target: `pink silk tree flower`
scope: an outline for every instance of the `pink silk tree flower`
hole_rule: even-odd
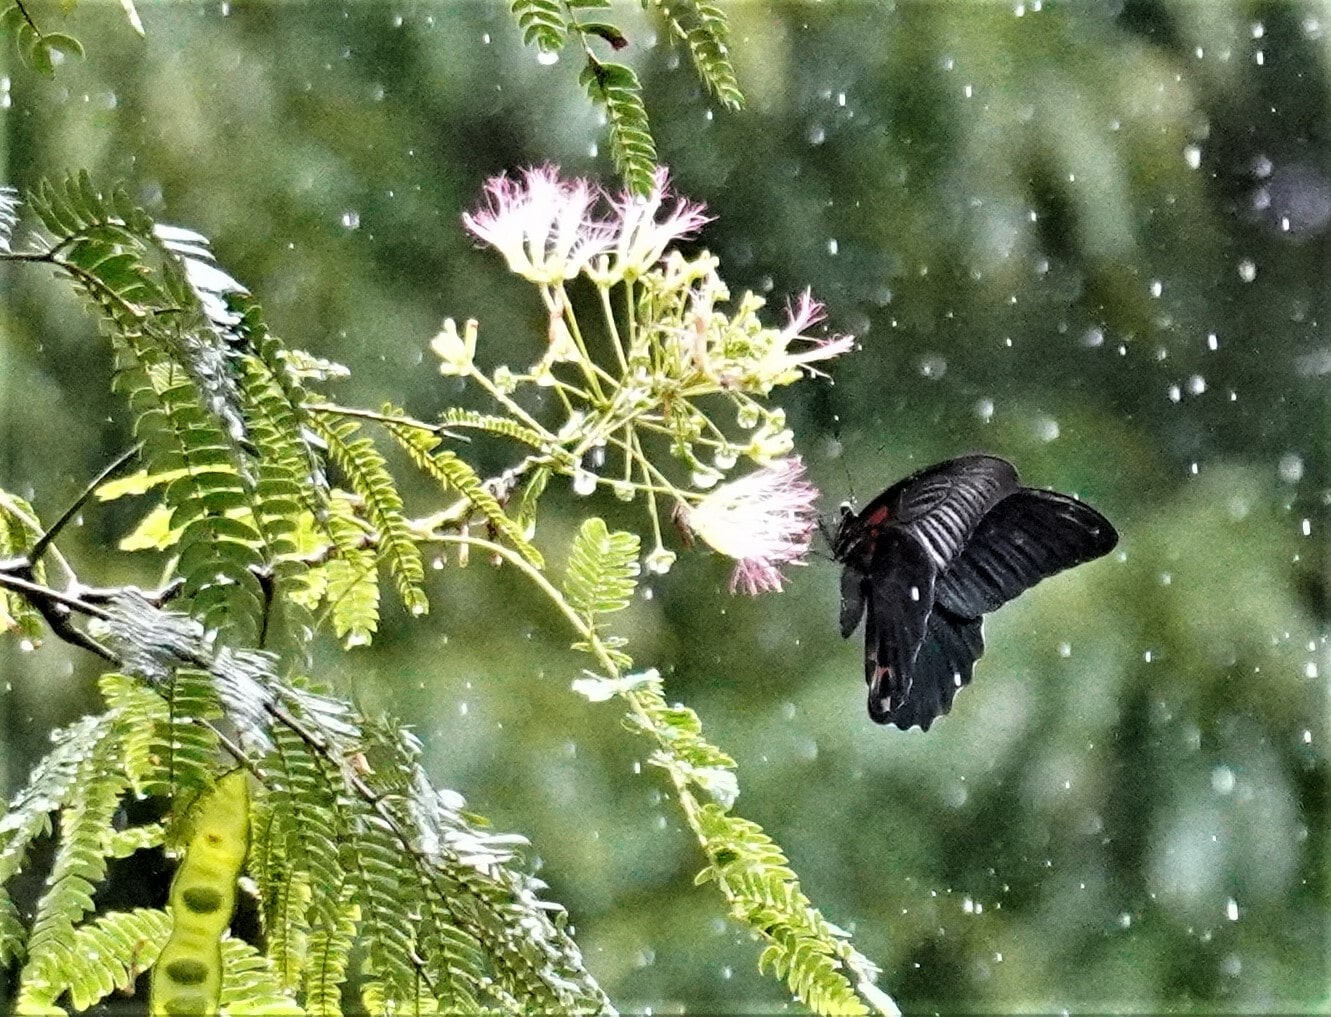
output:
[[[658,263],[671,243],[691,237],[713,217],[706,215],[704,204],[691,202],[670,192],[668,171],[663,167],[656,171],[652,191],[645,197],[625,191],[611,202],[616,216],[611,222],[615,238],[607,253],[610,257],[602,259],[589,273],[595,280],[611,283],[639,277]],[[663,206],[673,196],[674,204],[659,222],[657,217]]]
[[[614,224],[596,218],[593,211],[599,194],[586,180],[561,181],[556,168],[547,166],[525,170],[520,181],[504,176],[493,177],[485,183],[487,205],[462,217],[465,226],[474,236],[497,249],[504,256],[512,272],[539,284],[558,284],[576,276],[592,258],[606,250],[614,241]]]
[[[752,595],[767,591],[781,591],[784,578],[781,565],[803,565],[817,521],[814,504],[819,492],[807,481],[805,468],[800,457],[792,455],[734,481],[719,486],[694,506],[681,505],[676,514],[689,529],[715,550],[737,561],[730,585],[731,592],[739,588]]]

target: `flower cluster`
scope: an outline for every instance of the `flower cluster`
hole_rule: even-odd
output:
[[[564,181],[551,166],[489,180],[482,206],[462,217],[469,233],[502,253],[511,271],[537,285],[549,320],[547,347],[524,373],[503,365],[484,375],[475,364],[477,324],[447,322],[431,344],[444,374],[469,377],[487,389],[538,452],[527,462],[570,477],[575,493],[588,494],[603,484],[625,501],[644,496],[657,543],[647,556],[647,568],[665,572],[676,557],[663,544],[658,499],[674,502],[676,519],[716,550],[738,561],[731,587],[752,593],[782,589],[782,565],[802,562],[814,528],[814,489],[808,482],[781,409],[764,403],[773,388],[819,372],[815,366],[853,349],[853,337],[809,335],[825,314],[807,290],[788,306],[785,325],[772,328],[760,319],[765,300],[748,292],[732,303],[715,257],[704,251],[689,256],[678,247],[711,220],[703,206],[672,194],[666,170],[659,171],[649,195],[607,194],[583,180]],[[595,335],[575,313],[566,288],[581,277],[600,293],[600,333]],[[548,424],[515,397],[528,384],[552,390],[556,401],[541,399],[543,406],[563,408],[563,420]],[[733,481],[727,477],[742,456],[758,469]],[[451,418],[450,426],[476,426],[503,433],[494,419],[479,424]],[[733,424],[716,413],[728,401],[733,410]],[[668,468],[668,458],[682,465],[682,477]]]

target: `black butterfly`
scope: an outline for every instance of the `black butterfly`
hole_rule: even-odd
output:
[[[879,724],[895,723],[903,731],[917,724],[925,730],[950,708],[956,690],[970,681],[975,661],[983,652],[982,617],[1050,575],[1107,554],[1117,543],[1116,529],[1093,507],[1058,492],[1021,487],[1014,466],[999,457],[975,453],[931,466],[892,485],[856,515],[845,505],[832,542],[833,555],[842,565],[840,624],[843,637],[850,637],[866,614],[865,672],[870,717]]]

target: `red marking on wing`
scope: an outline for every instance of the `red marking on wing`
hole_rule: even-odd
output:
[[[885,522],[889,517],[889,512],[886,506],[880,506],[868,515],[863,521],[864,524],[870,526],[878,526]]]

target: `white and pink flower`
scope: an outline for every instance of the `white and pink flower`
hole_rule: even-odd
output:
[[[671,194],[668,171],[663,167],[656,171],[653,188],[647,196],[636,195],[626,190],[611,202],[615,215],[613,221],[615,239],[607,257],[589,273],[597,280],[611,283],[640,276],[655,266],[673,242],[690,238],[713,217],[706,215],[705,206]],[[658,222],[657,215],[670,197],[676,198],[674,204]]]
[[[578,275],[594,257],[606,251],[615,241],[615,225],[594,215],[599,192],[584,180],[562,181],[553,166],[526,169],[517,181],[506,176],[493,177],[485,183],[487,206],[462,216],[464,225],[474,236],[496,248],[505,258],[512,272],[539,284],[561,283]]]
[[[734,481],[719,486],[694,506],[681,505],[676,513],[685,526],[715,550],[737,561],[730,585],[731,592],[739,588],[752,595],[782,589],[784,577],[780,568],[785,565],[803,565],[816,525],[815,501],[819,493],[808,481],[801,457],[793,456],[778,461]]]

